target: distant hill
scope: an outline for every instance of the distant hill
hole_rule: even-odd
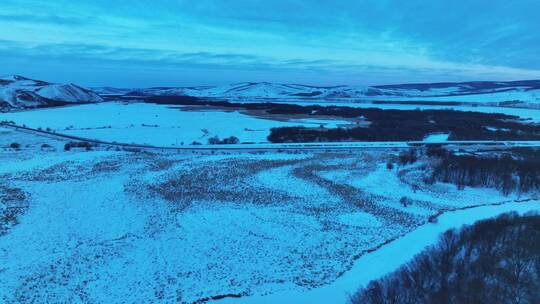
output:
[[[454,102],[473,103],[515,103],[540,104],[540,80],[532,80],[528,81],[498,82],[431,83],[427,84],[406,84],[362,87],[358,86],[344,86],[322,87],[294,84],[277,84],[264,82],[260,83],[243,83],[220,86],[180,87],[160,87],[141,89],[134,89],[125,93],[125,96],[185,96],[215,98],[231,100],[257,100],[257,99],[290,101],[301,100],[337,100],[347,102],[371,101],[406,102],[413,101]]]
[[[458,103],[462,104],[531,107],[540,107],[540,80],[500,82],[487,81],[479,82],[406,84],[372,86],[333,86],[327,87],[296,84],[280,84],[264,82],[249,82],[218,86],[174,87],[160,87],[128,89],[124,88],[104,87],[88,89],[72,84],[55,84],[39,80],[34,80],[20,76],[9,76],[0,78],[0,109],[4,110],[55,106],[79,103],[93,103],[107,100],[139,98],[154,96],[185,96],[243,102],[274,101],[288,102],[309,101],[319,102],[332,101],[345,102],[432,104]]]
[[[83,88],[74,84],[55,84],[44,81],[31,79],[16,75],[0,77],[0,108],[5,110],[55,106],[80,103],[91,103],[102,102],[103,98],[93,91],[88,89]]]

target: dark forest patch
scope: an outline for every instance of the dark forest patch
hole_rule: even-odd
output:
[[[321,106],[317,105],[303,106],[294,104],[274,103],[236,103],[222,100],[198,98],[187,96],[153,96],[149,97],[139,97],[143,102],[172,105],[191,105],[238,109],[262,111],[269,115],[301,115],[317,117],[324,116],[351,119],[363,119],[371,123],[369,127],[323,129],[319,128],[294,127],[274,128],[268,138],[272,142],[278,143],[289,142],[313,142],[366,141],[417,141],[421,140],[430,133],[451,133],[449,140],[540,140],[540,126],[523,122],[519,117],[503,114],[447,110],[398,110],[370,108],[361,108],[337,106]]]
[[[527,304],[540,302],[540,215],[534,214],[523,216],[508,214],[498,218],[479,222],[472,226],[468,226],[459,231],[451,230],[443,234],[436,245],[427,249],[397,271],[381,279],[370,282],[368,286],[358,291],[351,299],[351,304],[400,303],[428,304],[443,303],[487,303],[496,304],[519,303]]]
[[[487,187],[499,189],[505,196],[513,192],[524,193],[532,191],[540,190],[540,151],[533,149],[515,149],[512,154],[508,153],[504,153],[500,155],[477,156],[469,155],[455,155],[451,153],[440,153],[436,156],[442,160],[434,167],[433,176],[434,180],[455,184],[462,189],[466,186],[475,187]]]

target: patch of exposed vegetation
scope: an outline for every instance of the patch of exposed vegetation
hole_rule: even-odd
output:
[[[476,156],[472,155],[457,155],[450,153],[440,153],[436,156],[441,160],[435,167],[433,173],[433,179],[440,181],[455,184],[462,189],[467,186],[474,187],[488,187],[498,189],[505,195],[515,192],[524,193],[540,190],[540,158],[538,150],[530,149],[521,149],[512,153],[503,153],[499,155]]]
[[[162,181],[146,186],[150,192],[149,197],[158,196],[172,203],[181,210],[185,209],[195,201],[204,201],[241,202],[257,204],[269,204],[279,201],[290,200],[289,196],[283,191],[252,186],[245,181],[257,173],[268,169],[291,164],[296,161],[249,161],[227,160],[218,162],[209,162],[193,167],[176,169],[164,176]]]
[[[89,142],[69,142],[64,145],[64,149],[65,151],[69,151],[73,148],[79,148],[88,151],[92,150],[95,146],[96,147],[98,146]]]
[[[11,228],[19,223],[18,219],[28,208],[28,202],[26,193],[22,189],[18,188],[14,188],[4,185],[0,185],[0,236],[5,235],[8,231]]]
[[[19,150],[21,148],[21,144],[14,142],[15,143],[11,143],[10,146],[11,149]]]
[[[341,199],[346,204],[382,219],[388,223],[402,225],[408,227],[412,227],[418,224],[419,220],[411,214],[389,207],[387,207],[377,203],[378,198],[372,195],[366,193],[360,189],[346,184],[337,182],[330,179],[324,178],[319,175],[320,172],[342,169],[342,165],[333,165],[307,164],[309,165],[300,166],[294,169],[293,173],[296,177],[310,181],[324,188]]]
[[[44,169],[38,169],[31,171],[22,173],[22,174],[14,177],[20,180],[36,182],[57,182],[69,180],[82,180],[88,178],[88,169],[87,167],[72,161],[66,161],[51,166]]]
[[[119,171],[122,166],[120,162],[117,160],[105,160],[93,164],[92,166],[91,173],[93,174],[102,173],[106,173]]]
[[[136,157],[123,157],[120,159],[114,158],[110,158],[103,160],[100,159],[88,162],[66,161],[55,164],[43,169],[37,169],[19,174],[14,176],[15,179],[24,181],[39,182],[60,182],[69,180],[74,181],[81,181],[97,177],[101,174],[111,173],[119,171],[123,166],[131,163],[136,160]]]

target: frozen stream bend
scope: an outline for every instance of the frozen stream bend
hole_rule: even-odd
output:
[[[235,299],[231,298],[218,301],[221,303],[260,304],[283,303],[311,304],[324,303],[347,303],[349,296],[362,286],[366,285],[371,281],[382,277],[396,270],[402,265],[410,260],[429,246],[434,245],[438,240],[440,235],[446,231],[455,228],[459,228],[464,225],[469,225],[479,221],[495,217],[508,212],[517,212],[521,214],[540,210],[540,200],[536,199],[531,201],[521,202],[514,201],[498,205],[488,205],[447,212],[439,216],[437,221],[433,223],[427,223],[413,231],[381,247],[377,250],[365,254],[356,261],[352,269],[331,284],[305,292],[295,290],[282,292],[264,296],[252,296]]]

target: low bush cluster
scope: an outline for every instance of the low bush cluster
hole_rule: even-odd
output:
[[[73,148],[82,148],[88,151],[92,150],[92,148],[96,146],[89,142],[69,142],[64,145],[64,149],[65,151],[69,151]]]
[[[240,142],[238,138],[233,136],[227,138],[221,139],[217,136],[215,136],[208,139],[208,144],[212,145],[227,144],[239,144],[239,142]]]
[[[413,149],[406,151],[400,153],[398,158],[400,166],[401,165],[413,164],[417,162],[418,158],[418,154],[417,150]]]

